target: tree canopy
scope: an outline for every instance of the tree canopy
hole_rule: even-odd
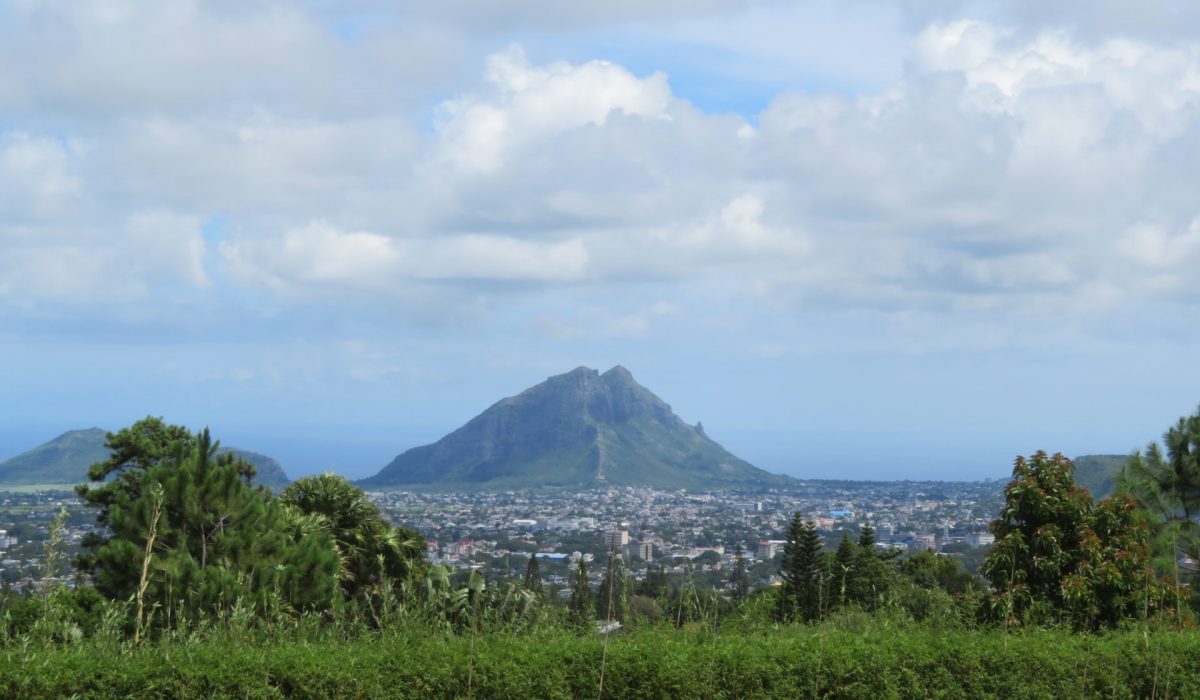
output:
[[[367,499],[364,492],[339,475],[328,473],[299,479],[284,489],[279,498],[282,503],[309,518],[312,526],[331,535],[341,559],[341,586],[346,597],[353,597],[373,589],[386,581],[403,581],[423,574],[425,563],[425,540],[414,530],[396,527],[386,521],[376,506]]]
[[[92,466],[89,475],[95,484],[77,489],[87,504],[98,509],[97,521],[109,528],[107,534],[87,537],[79,568],[92,574],[96,588],[110,598],[125,599],[140,593],[167,618],[228,610],[237,605],[251,605],[262,611],[281,607],[291,610],[326,609],[332,604],[340,569],[338,554],[330,534],[308,527],[265,488],[252,488],[253,467],[230,455],[217,456],[218,445],[206,429],[192,435],[180,426],[165,425],[160,419],[148,418],[109,437],[113,458]]]
[[[1060,454],[1049,456],[1040,451],[1028,458],[1016,458],[1012,480],[1005,489],[1005,503],[1000,516],[990,527],[996,539],[980,570],[997,592],[998,612],[1010,618],[1037,620],[1065,616],[1079,627],[1115,626],[1121,619],[1151,612],[1170,605],[1171,588],[1154,576],[1149,565],[1149,533],[1146,522],[1132,500],[1122,495],[1094,504],[1086,490],[1074,482],[1072,462]]]

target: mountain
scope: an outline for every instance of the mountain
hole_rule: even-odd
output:
[[[633,485],[666,488],[759,488],[795,484],[794,479],[760,470],[729,453],[705,434],[702,425],[690,426],[676,416],[669,405],[637,382],[625,368],[618,366],[602,374],[585,366],[551,378],[513,397],[503,399],[438,442],[405,451],[374,476],[357,483],[362,487],[503,488],[582,487],[601,485]]]
[[[1130,455],[1085,455],[1074,458],[1076,482],[1085,487],[1096,501],[1111,495],[1115,482],[1116,477],[1120,471],[1130,461]]]
[[[38,447],[0,463],[0,484],[72,484],[85,482],[88,468],[91,464],[108,459],[110,453],[105,446],[106,431],[97,428],[69,431]]]
[[[0,484],[77,484],[87,481],[87,471],[91,464],[109,459],[110,451],[105,447],[106,432],[98,427],[85,430],[69,431],[34,449],[0,463]],[[235,448],[220,448],[219,453],[232,453],[254,465],[257,472],[255,482],[267,485],[276,491],[291,483],[281,465],[274,459],[265,455]]]

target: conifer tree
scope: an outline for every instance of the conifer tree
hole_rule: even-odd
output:
[[[800,620],[814,621],[820,618],[823,605],[825,560],[815,523],[803,521],[801,513],[797,511],[790,522],[784,549],[781,571],[783,582],[778,603],[777,618],[783,621]]]
[[[524,575],[523,587],[527,590],[534,593],[540,597],[543,593],[543,587],[539,564],[536,552],[532,552]]]
[[[863,525],[858,542],[859,547],[863,549],[869,550],[874,547],[876,541],[875,532],[872,526],[868,523]]]
[[[856,558],[855,548],[847,533],[844,532],[833,559],[833,580],[837,586],[832,597],[836,602],[837,606],[843,607],[847,604],[848,584],[854,579]]]
[[[1145,450],[1133,456],[1120,475],[1119,482],[1120,490],[1131,495],[1150,518],[1157,569],[1169,575],[1190,577],[1200,573],[1200,566],[1192,562],[1200,561],[1200,408],[1196,413],[1181,418],[1162,435],[1165,448],[1156,443],[1149,444]]]
[[[226,610],[241,600],[263,612],[284,605],[296,611],[329,608],[339,572],[338,554],[328,533],[305,531],[265,488],[251,488],[245,467],[230,455],[217,456],[218,445],[206,429],[184,440],[183,429],[150,418],[109,438],[114,448],[114,459],[94,466],[90,475],[100,480],[117,471],[116,479],[79,491],[89,504],[101,509],[97,520],[107,525],[107,536],[91,538],[86,544],[88,554],[81,563],[92,574],[97,590],[113,599],[126,600],[140,588],[146,605],[160,605],[167,620],[178,611],[189,615]],[[153,528],[153,568],[145,580],[141,571]],[[160,517],[150,517],[153,510],[161,510]]]
[[[592,596],[586,563],[582,553],[578,559],[578,563],[575,577],[568,606],[570,622],[579,630],[586,630],[594,621],[594,612]]]

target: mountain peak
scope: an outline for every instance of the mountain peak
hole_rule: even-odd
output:
[[[433,444],[414,448],[400,455],[376,475],[359,483],[366,488],[419,485],[447,488],[490,488],[585,487],[598,484],[687,488],[753,488],[782,484],[789,479],[762,471],[733,456],[699,430],[682,422],[662,399],[635,381],[628,369],[618,365],[602,374],[585,366],[553,377],[518,394],[501,400],[457,430]]]
[[[604,380],[617,381],[624,383],[636,384],[637,383],[630,371],[621,365],[616,365],[601,375]]]

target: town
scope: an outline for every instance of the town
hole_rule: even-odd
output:
[[[367,492],[393,523],[414,528],[427,539],[428,559],[463,571],[478,570],[490,577],[520,577],[530,554],[537,554],[549,588],[566,593],[569,567],[579,558],[603,560],[614,547],[625,557],[631,579],[642,580],[655,565],[668,575],[687,575],[721,589],[739,554],[746,559],[753,587],[774,584],[788,521],[797,510],[817,525],[827,548],[835,548],[843,533],[855,539],[866,524],[875,530],[876,546],[913,552],[930,550],[959,558],[966,570],[974,572],[992,540],[987,524],[998,515],[1003,481],[957,482],[913,481],[869,482],[809,480],[794,489],[757,492],[694,492],[615,487],[578,492],[548,491],[455,493]],[[75,577],[69,565],[85,533],[96,529],[93,514],[72,491],[53,490],[33,492],[0,492],[0,582],[19,591],[48,576],[70,583]],[[43,553],[55,516],[64,508],[67,514],[62,535],[68,571],[47,572]],[[591,575],[599,582],[601,566],[593,566]]]

